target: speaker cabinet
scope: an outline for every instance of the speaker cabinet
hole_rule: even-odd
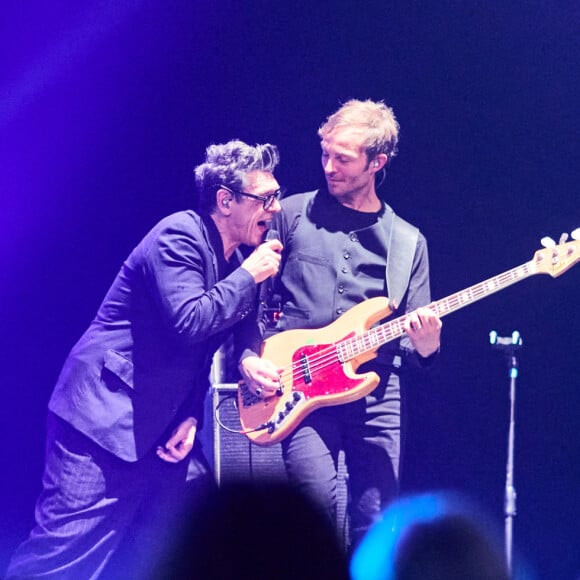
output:
[[[240,433],[241,429],[237,407],[237,384],[231,383],[213,384],[206,401],[204,435],[204,449],[213,468],[218,484],[242,479],[287,481],[280,444],[265,447],[252,444],[249,439]]]
[[[287,481],[280,444],[265,447],[252,444],[249,439],[239,432],[241,428],[237,406],[237,383],[216,383],[211,388],[205,402],[205,424],[199,435],[202,441],[205,454],[213,468],[217,484],[233,482],[241,480],[266,481]],[[337,529],[346,541],[348,527],[347,516],[347,487],[348,475],[344,460],[344,453],[339,453],[337,503]]]

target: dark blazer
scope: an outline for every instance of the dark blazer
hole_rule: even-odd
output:
[[[135,461],[160,442],[177,423],[188,415],[202,420],[203,398],[209,385],[209,372],[213,354],[233,327],[248,315],[255,306],[257,285],[249,272],[241,268],[235,255],[231,266],[225,262],[221,240],[214,223],[209,217],[202,218],[192,211],[184,211],[166,217],[149,232],[124,262],[90,326],[73,348],[65,363],[49,403],[49,409],[107,450],[124,460]]]

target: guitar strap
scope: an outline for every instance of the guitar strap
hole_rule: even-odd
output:
[[[387,254],[387,261],[385,273],[387,289],[390,305],[393,310],[399,306],[408,288],[419,232],[417,228],[395,214],[387,204],[386,209],[390,216],[386,216],[381,222],[388,237]]]

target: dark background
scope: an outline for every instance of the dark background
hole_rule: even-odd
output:
[[[5,395],[1,410],[0,569],[32,524],[33,503],[40,486],[46,403],[66,354],[91,319],[125,256],[162,215],[191,206],[194,193],[192,171],[209,143],[235,139],[278,144],[283,161],[276,177],[291,193],[318,186],[322,177],[316,128],[348,97],[382,99],[394,109],[401,126],[400,153],[389,168],[383,194],[398,213],[421,228],[430,243],[433,297],[438,299],[530,260],[546,234],[556,239],[580,225],[580,4],[572,0],[560,2],[499,0],[456,2],[161,0],[8,2],[0,20],[0,357],[0,384]],[[523,337],[518,384],[515,481],[519,499],[513,541],[540,578],[568,579],[580,575],[580,511],[577,488],[580,483],[578,293],[580,267],[555,280],[537,275],[444,319],[443,351],[429,384],[411,393],[412,430],[405,463],[404,490],[456,489],[478,501],[502,525],[508,419],[509,378],[504,357],[489,346],[489,331],[509,336],[516,328]]]

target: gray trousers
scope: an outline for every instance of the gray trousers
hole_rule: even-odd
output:
[[[167,555],[179,534],[181,526],[187,523],[187,513],[198,497],[212,489],[213,479],[200,449],[193,449],[190,460],[169,464],[159,459],[154,452],[134,463],[125,462],[106,451],[53,414],[49,414],[43,488],[36,505],[35,515],[37,524],[12,557],[6,578],[52,578],[78,580],[101,578],[146,578]]]

